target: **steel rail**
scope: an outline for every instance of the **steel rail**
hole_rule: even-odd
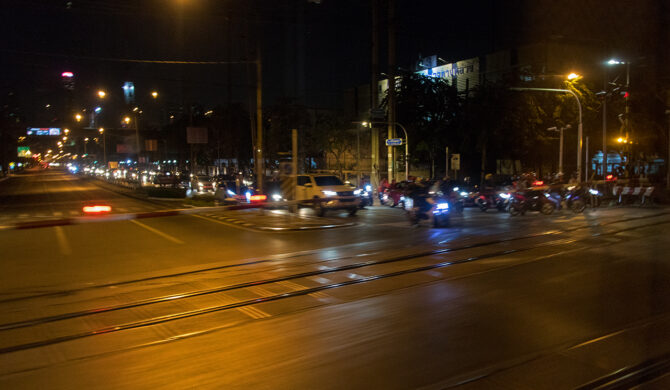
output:
[[[285,258],[277,259],[257,260],[234,264],[213,267],[171,274],[155,276],[118,282],[115,282],[56,291],[11,298],[0,300],[0,304],[54,296],[71,295],[78,292],[132,284],[169,278],[208,272],[230,268],[234,268],[262,263],[268,263],[285,260]],[[416,254],[418,257],[464,250],[494,245],[502,243],[518,241],[528,239],[561,234],[590,228],[594,228],[633,221],[661,217],[666,215],[670,215],[670,212],[662,212],[651,215],[632,217],[611,221],[585,225],[559,230],[554,230],[501,239],[472,243],[451,248],[447,248],[428,251]],[[325,261],[336,261],[350,258],[353,256],[345,256],[328,259]],[[1,331],[3,324],[0,324]]]
[[[103,334],[107,334],[124,330],[156,325],[163,323],[256,304],[275,301],[345,286],[354,285],[381,279],[421,272],[461,264],[477,261],[482,259],[502,256],[547,246],[557,245],[555,242],[537,244],[523,248],[504,250],[458,260],[440,262],[424,266],[364,277],[357,279],[299,290],[227,304],[208,307],[150,318],[118,325],[115,325],[93,330],[0,348],[0,354],[3,354],[61,343]],[[258,281],[223,287],[223,289],[236,289],[248,287],[317,275],[388,263],[395,261],[407,260],[427,256],[417,255],[407,255],[375,262],[367,262],[325,270],[309,272],[277,278],[268,279],[262,283]],[[63,314],[64,318],[54,319],[56,316],[26,321],[22,323],[6,324],[2,330],[8,330],[72,318],[69,314]],[[670,221],[659,221],[651,224],[629,227],[602,234],[599,236],[615,235],[623,232],[646,228],[670,223]],[[587,241],[593,237],[587,237],[580,239],[574,240],[570,243]],[[96,314],[87,310],[85,314],[71,313],[79,316]],[[202,295],[202,292],[194,292],[192,296]],[[141,304],[129,307],[140,306]],[[556,255],[551,253],[551,257]]]

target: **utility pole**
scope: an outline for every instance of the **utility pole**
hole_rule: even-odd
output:
[[[378,69],[379,65],[378,61],[379,31],[379,0],[371,0],[372,14],[372,37],[371,54],[372,58],[371,63],[371,84],[370,88],[371,100],[370,110],[374,110],[378,108]],[[380,181],[378,176],[379,162],[379,130],[371,123],[371,163],[370,181],[375,190],[378,186]],[[373,118],[369,118],[372,123]]]
[[[135,126],[136,138],[137,158],[137,166],[139,169],[140,163],[140,150],[139,129],[139,113],[135,113]]]
[[[260,40],[259,36],[257,44],[257,50],[256,73],[257,78],[256,99],[256,123],[257,127],[256,148],[256,162],[255,160],[257,179],[257,188],[260,193],[263,189],[264,169],[264,164],[262,148],[263,129],[262,110],[262,74]]]
[[[588,176],[589,156],[589,149],[588,151],[589,145],[589,136],[586,136],[585,139],[585,154],[586,152],[585,162],[584,167],[585,165],[585,178],[584,176],[585,181],[588,181]]]
[[[395,138],[395,118],[396,114],[395,107],[396,102],[395,95],[395,67],[396,69],[395,58],[396,45],[395,38],[395,0],[388,0],[388,124],[388,134],[387,138]],[[393,146],[387,146],[387,167],[388,181],[390,182],[394,179],[395,163]]]
[[[607,114],[607,92],[608,80],[607,65],[604,68],[604,76],[603,112],[603,145],[602,149],[603,153],[602,168],[602,175],[604,181],[607,175]]]

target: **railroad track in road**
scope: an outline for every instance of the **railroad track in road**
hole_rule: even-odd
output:
[[[205,268],[189,271],[171,274],[161,275],[123,281],[93,285],[89,286],[40,293],[4,299],[0,299],[0,305],[5,303],[30,300],[48,297],[69,296],[79,292],[129,285],[204,273],[228,269],[287,260],[283,257],[279,259],[257,259],[239,263]],[[552,230],[493,240],[472,243],[449,248],[443,248],[426,251],[416,254],[416,256],[425,256],[452,252],[489,246],[503,243],[507,243],[529,239],[568,233],[585,229],[603,227],[616,224],[656,218],[670,215],[670,211],[643,216],[631,217],[611,221],[594,223],[568,228]],[[349,259],[356,256],[349,255],[344,257],[336,257],[327,259],[326,261],[333,261]],[[417,243],[417,247],[426,243]]]
[[[0,355],[63,343],[131,329],[142,328],[169,322],[235,309],[253,309],[253,305],[289,299],[300,296],[322,294],[327,290],[412,274],[524,252],[540,248],[587,243],[593,239],[593,234],[580,238],[553,240],[511,249],[507,248],[493,250],[479,255],[450,260],[435,258],[448,253],[476,247],[494,246],[492,242],[471,244],[457,248],[439,249],[315,270],[206,289],[190,291],[120,304],[33,318],[0,324]],[[598,237],[615,236],[625,232],[668,224],[670,219],[621,228],[598,234]],[[587,248],[564,249],[531,259],[535,261]],[[231,292],[256,296],[250,299],[232,299],[226,294]],[[209,304],[207,297],[226,296],[225,302],[221,304]],[[312,279],[327,275],[332,279],[318,286]],[[370,274],[351,276],[350,270],[364,270]],[[522,239],[518,237],[494,242],[499,244]],[[601,225],[612,225],[623,221],[610,221]],[[390,265],[392,269],[375,270],[374,267],[386,267]],[[612,241],[604,241],[599,245],[611,245]],[[566,230],[575,231],[586,227],[576,227]],[[187,300],[192,309],[184,310]],[[540,233],[524,237],[526,238],[544,235]],[[140,308],[152,308],[154,312],[150,310],[133,310]],[[54,335],[50,337],[38,337],[45,334]]]

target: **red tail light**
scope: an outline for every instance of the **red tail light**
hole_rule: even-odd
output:
[[[537,180],[533,182],[533,186],[540,186],[544,185],[544,182],[540,180]]]
[[[267,200],[267,196],[263,194],[259,194],[261,195],[253,195],[250,197],[250,201],[263,201]]]
[[[92,206],[87,206],[83,207],[83,212],[87,214],[97,214],[111,212],[111,206],[105,205],[94,205]]]

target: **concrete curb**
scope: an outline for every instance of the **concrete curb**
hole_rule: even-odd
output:
[[[139,219],[164,217],[212,212],[239,210],[265,207],[267,204],[262,203],[256,204],[245,204],[229,206],[195,207],[180,209],[161,210],[157,211],[134,213],[112,214],[66,218],[46,220],[21,222],[10,225],[0,226],[0,230],[20,230],[49,227],[75,225],[91,223],[121,221]],[[292,231],[319,230],[351,226],[356,225],[354,223],[339,225],[325,225],[313,227],[286,228],[256,227],[253,224],[232,218],[227,218],[231,220],[225,222],[236,223],[232,221],[238,221],[241,226],[260,231]]]

